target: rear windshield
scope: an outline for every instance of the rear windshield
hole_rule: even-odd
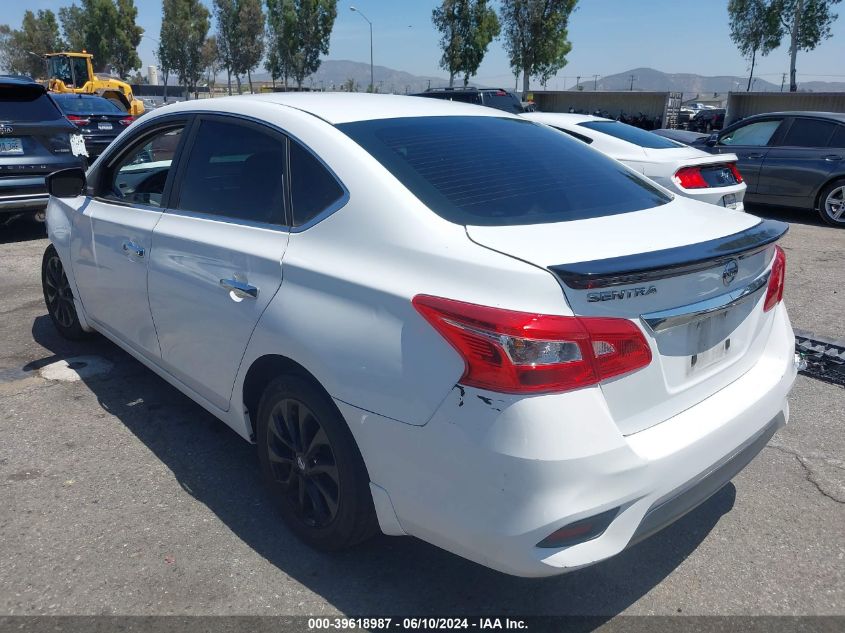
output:
[[[99,97],[76,95],[69,95],[67,96],[56,96],[55,98],[61,109],[67,114],[79,115],[92,114],[119,114],[124,112],[113,103],[107,99]]]
[[[485,92],[483,95],[483,105],[506,111],[512,113],[522,113],[523,109],[521,103],[512,95],[503,91],[498,92]]]
[[[665,204],[671,200],[668,196],[629,170],[579,141],[529,121],[499,117],[445,116],[372,120],[342,124],[337,126],[372,155],[429,208],[442,217],[457,224],[494,226],[561,222],[630,212]]]
[[[674,141],[651,133],[651,132],[617,121],[587,121],[577,125],[603,133],[645,148],[656,149],[671,149],[684,147],[684,145]]]
[[[0,120],[11,122],[31,122],[50,121],[63,118],[61,114],[47,95],[41,90],[24,86],[0,85]]]

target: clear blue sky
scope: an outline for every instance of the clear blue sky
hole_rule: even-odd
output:
[[[686,72],[707,75],[746,75],[747,65],[730,41],[725,0],[581,0],[571,19],[570,36],[573,46],[568,65],[547,85],[551,90],[573,85],[575,75],[582,75],[582,81],[594,74],[607,75],[638,67],[650,67],[666,72]],[[421,75],[444,76],[439,67],[438,36],[431,23],[431,10],[438,2],[433,0],[340,0],[328,58],[369,62],[368,26],[362,18],[349,10],[350,5],[358,6],[374,24],[374,55],[376,64]],[[845,8],[845,4],[838,7],[842,16],[834,25],[834,35],[813,52],[799,53],[798,64],[799,81],[845,79]],[[513,80],[501,42],[494,41],[478,73],[477,83],[512,86]],[[70,0],[0,0],[0,22],[18,28],[25,9],[57,9],[70,4]],[[783,45],[759,63],[755,74],[778,84],[789,63],[787,48]],[[161,18],[161,0],[135,0],[139,10],[138,21],[149,37],[158,38]],[[154,41],[145,36],[138,50],[145,66],[153,63]],[[212,0],[203,0],[209,7]]]

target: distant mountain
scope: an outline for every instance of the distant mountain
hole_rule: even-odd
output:
[[[305,80],[302,85],[329,90],[333,86],[337,90],[346,82],[351,79],[360,91],[365,91],[370,83],[370,65],[366,63],[344,60],[324,60],[316,73]],[[373,68],[374,81],[380,92],[410,93],[423,91],[430,86],[435,87],[448,85],[448,80],[440,77],[419,76],[375,64]],[[254,81],[271,81],[268,73],[261,73],[253,76]]]
[[[666,73],[650,68],[637,68],[624,72],[603,77],[598,80],[597,89],[607,91],[631,89],[631,76],[634,76],[633,89],[640,91],[671,91],[682,92],[689,96],[697,94],[703,95],[745,90],[749,78],[737,76],[704,76],[686,73]],[[824,82],[814,81],[799,83],[799,89],[803,91],[826,92],[845,92],[845,82]],[[760,78],[755,78],[753,91],[780,91],[780,86]],[[580,84],[585,91],[594,89],[594,81],[584,81]]]

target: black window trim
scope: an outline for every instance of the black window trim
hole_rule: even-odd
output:
[[[86,195],[92,199],[102,203],[137,209],[144,211],[153,211],[161,214],[166,210],[177,170],[173,166],[180,163],[188,133],[193,125],[193,115],[181,113],[157,118],[139,127],[117,146],[113,145],[107,148],[96,166],[88,176],[88,186]],[[103,196],[97,193],[102,184],[102,179],[108,176],[112,167],[137,147],[138,143],[154,136],[162,131],[182,125],[181,137],[177,146],[162,196],[161,206],[149,205],[136,202],[126,202]]]
[[[788,123],[783,129],[782,133],[775,147],[789,149],[800,149],[804,150],[813,149],[819,150],[829,148],[830,143],[837,131],[837,127],[838,121],[821,117],[805,116],[790,116],[785,119]],[[787,145],[783,143],[795,123],[800,120],[804,120],[825,122],[833,124],[833,128],[824,145],[816,146],[794,145]]]

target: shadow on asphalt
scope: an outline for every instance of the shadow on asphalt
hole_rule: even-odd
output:
[[[813,211],[791,208],[772,206],[749,204],[746,208],[747,212],[760,217],[767,218],[789,223],[795,223],[832,229],[836,228],[826,224],[819,216],[817,212]]]
[[[7,225],[0,225],[0,244],[5,244],[43,239],[46,237],[46,225],[41,222],[37,222],[27,217],[21,217],[13,221]]]
[[[31,331],[35,340],[55,355],[29,363],[30,371],[62,357],[97,354],[114,362],[114,370],[108,375],[85,380],[103,408],[115,416],[169,468],[184,490],[208,507],[232,532],[273,565],[348,615],[405,615],[428,616],[467,615],[589,615],[610,618],[626,609],[657,585],[692,553],[734,503],[736,490],[730,483],[710,500],[667,529],[610,560],[566,575],[548,579],[524,579],[507,576],[464,560],[413,538],[378,537],[348,552],[330,554],[315,552],[297,540],[284,526],[271,498],[262,486],[254,448],[226,426],[111,343],[97,336],[78,344],[60,339],[47,315],[36,318]]]

